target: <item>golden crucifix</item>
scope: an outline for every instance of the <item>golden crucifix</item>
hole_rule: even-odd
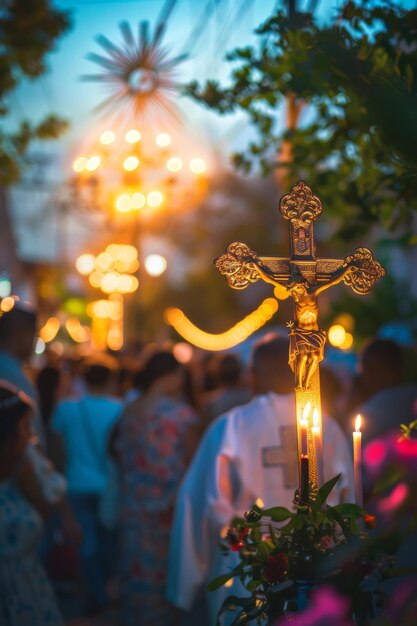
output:
[[[319,363],[323,358],[326,333],[318,326],[318,295],[330,287],[343,281],[357,293],[363,295],[369,293],[375,282],[385,274],[385,270],[373,257],[372,252],[366,247],[357,248],[343,259],[316,259],[313,231],[313,223],[322,213],[321,201],[304,181],[300,181],[280,200],[279,207],[282,217],[289,221],[290,258],[260,257],[244,243],[236,242],[229,245],[226,253],[215,260],[215,266],[227,279],[229,285],[236,289],[246,288],[249,284],[261,279],[274,285],[276,298],[283,299],[293,297],[294,320],[288,324],[290,328],[289,363],[294,373],[298,427],[308,405],[316,410],[317,427],[321,430]],[[317,485],[318,476],[310,428],[308,445],[311,461],[309,465],[310,481]],[[301,445],[299,432],[299,450]]]

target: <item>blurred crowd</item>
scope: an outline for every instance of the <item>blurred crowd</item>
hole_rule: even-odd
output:
[[[293,411],[293,379],[288,364],[288,337],[266,336],[254,346],[250,362],[244,364],[237,353],[196,353],[188,363],[180,363],[169,346],[146,345],[118,354],[92,354],[84,358],[47,352],[34,361],[32,351],[38,325],[34,311],[18,306],[0,318],[0,624],[7,626],[46,626],[66,623],[75,625],[168,626],[212,625],[221,597],[210,607],[203,590],[218,569],[217,546],[222,527],[261,497],[264,504],[290,506],[298,478]],[[363,348],[355,376],[349,376],[325,364],[320,368],[325,444],[325,478],[343,472],[337,501],[352,501],[351,435],[354,417],[359,411],[364,419],[363,438],[368,443],[417,418],[417,385],[408,381],[403,349],[391,340],[373,339]]]

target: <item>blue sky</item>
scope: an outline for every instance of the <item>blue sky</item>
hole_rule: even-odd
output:
[[[70,122],[69,132],[59,141],[42,143],[36,150],[49,158],[49,165],[44,172],[45,177],[52,185],[71,175],[71,164],[85,136],[94,131],[101,118],[92,110],[106,95],[102,84],[81,81],[80,76],[97,72],[98,67],[86,58],[89,52],[103,53],[94,38],[101,33],[116,44],[121,42],[120,21],[128,21],[135,33],[139,22],[148,20],[152,32],[165,0],[55,0],[55,6],[70,11],[72,18],[72,29],[59,40],[56,48],[48,57],[48,73],[34,82],[24,81],[11,97],[12,116],[11,123],[24,119],[37,122],[50,113],[57,113]],[[276,0],[177,0],[163,40],[175,56],[183,51],[184,44],[192,32],[199,28],[197,41],[190,51],[190,59],[182,65],[178,77],[184,84],[193,78],[202,81],[212,77],[226,83],[231,66],[224,61],[225,54],[237,46],[250,44],[256,40],[254,29],[269,16],[276,5]],[[186,129],[201,144],[221,155],[226,163],[229,151],[246,146],[251,132],[247,119],[243,114],[222,117],[195,104],[188,98],[181,98],[179,103],[183,111]],[[29,211],[27,195],[15,196],[17,227],[23,229],[21,239],[26,247],[22,256],[35,257],[49,249],[52,257],[57,253],[44,242],[50,236],[46,228],[29,238],[22,235]],[[330,18],[342,0],[321,0],[318,5],[321,18]],[[39,207],[54,203],[49,197],[39,197]],[[399,0],[399,4],[409,7],[416,6],[416,0]],[[36,199],[32,193],[30,204],[36,216]]]
[[[72,28],[58,43],[56,50],[48,56],[49,71],[45,76],[33,82],[25,81],[11,97],[14,121],[25,118],[37,122],[50,112],[58,113],[70,122],[70,130],[63,139],[53,145],[47,145],[42,149],[70,155],[76,150],[77,143],[99,119],[93,109],[105,96],[104,85],[80,81],[81,75],[95,73],[98,67],[86,58],[89,52],[103,53],[95,38],[98,34],[103,34],[116,44],[122,40],[118,24],[124,20],[128,21],[135,33],[139,21],[149,21],[152,30],[164,4],[164,0],[55,0],[55,6],[70,11],[72,18]],[[254,28],[270,15],[275,5],[280,3],[275,0],[177,0],[163,40],[171,48],[173,56],[182,52],[184,43],[195,28],[204,24],[197,41],[191,50],[190,59],[180,66],[179,78],[183,83],[195,78],[201,81],[212,77],[226,82],[231,66],[224,61],[225,53],[239,45],[245,45],[255,41]],[[244,118],[222,118],[195,104],[189,98],[181,98],[180,103],[194,132],[200,133],[203,141],[218,141],[227,134],[224,144],[238,142],[242,132],[238,125],[244,124]],[[322,0],[317,4],[320,15],[327,18],[333,14],[340,0]],[[416,0],[398,0],[398,4],[410,7],[417,5]]]
[[[119,24],[122,20],[128,21],[135,33],[140,20],[149,21],[152,29],[163,5],[163,0],[82,0],[78,1],[56,0],[56,6],[71,11],[73,25],[71,31],[60,40],[56,49],[48,58],[49,72],[37,82],[25,82],[13,96],[12,100],[16,118],[28,118],[37,121],[50,112],[58,113],[70,121],[71,129],[62,142],[68,147],[83,135],[88,126],[96,122],[97,114],[92,110],[103,98],[105,93],[101,84],[81,82],[80,75],[96,73],[98,67],[86,58],[89,52],[103,53],[94,39],[96,35],[102,34],[117,44],[121,39]],[[184,83],[194,78],[203,79],[214,77],[227,79],[228,67],[223,61],[225,52],[240,44],[246,44],[254,40],[252,33],[254,28],[269,15],[275,3],[273,0],[211,0],[210,17],[191,52],[190,59],[181,66],[179,77]],[[201,22],[210,2],[203,0],[178,0],[169,20],[163,42],[171,48],[173,56],[182,51],[183,45],[193,28]],[[182,106],[197,126],[211,135],[214,127],[214,116],[187,100],[183,99]]]

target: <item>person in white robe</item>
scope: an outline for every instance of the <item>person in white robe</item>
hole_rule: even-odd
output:
[[[298,485],[298,468],[295,419],[294,380],[288,364],[288,340],[282,336],[270,335],[255,345],[251,361],[251,384],[255,397],[248,404],[235,408],[215,420],[205,434],[179,489],[174,520],[172,528],[167,591],[167,600],[180,609],[189,611],[199,591],[220,574],[226,573],[238,563],[238,554],[223,555],[218,545],[234,517],[241,516],[255,503],[266,508],[278,505],[292,508],[294,492]],[[343,473],[328,501],[331,505],[341,501],[353,501],[353,472],[351,454],[345,434],[332,418],[323,418],[324,480]],[[219,610],[225,598],[231,595],[243,596],[248,594],[234,578],[233,585],[206,594],[210,626],[215,626]],[[230,614],[224,614],[221,624],[228,624],[231,620]]]

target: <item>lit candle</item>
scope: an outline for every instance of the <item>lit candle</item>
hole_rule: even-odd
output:
[[[301,448],[300,455],[308,455],[308,417],[310,412],[311,406],[311,402],[308,402],[304,408],[303,412],[302,417],[299,421],[300,431],[300,436]]]
[[[309,500],[309,463],[307,454],[301,454],[300,461],[301,466],[300,469],[301,478],[300,483],[300,504],[308,504]]]
[[[353,449],[354,471],[354,484],[355,502],[358,506],[363,507],[363,499],[362,476],[361,446],[361,434],[360,430],[361,426],[361,417],[358,413],[355,423],[355,430],[353,433]]]
[[[320,489],[323,483],[323,446],[321,430],[319,422],[320,422],[318,409],[314,409],[313,414],[313,425],[311,430],[312,434],[314,448],[316,461],[317,477],[317,485]]]

